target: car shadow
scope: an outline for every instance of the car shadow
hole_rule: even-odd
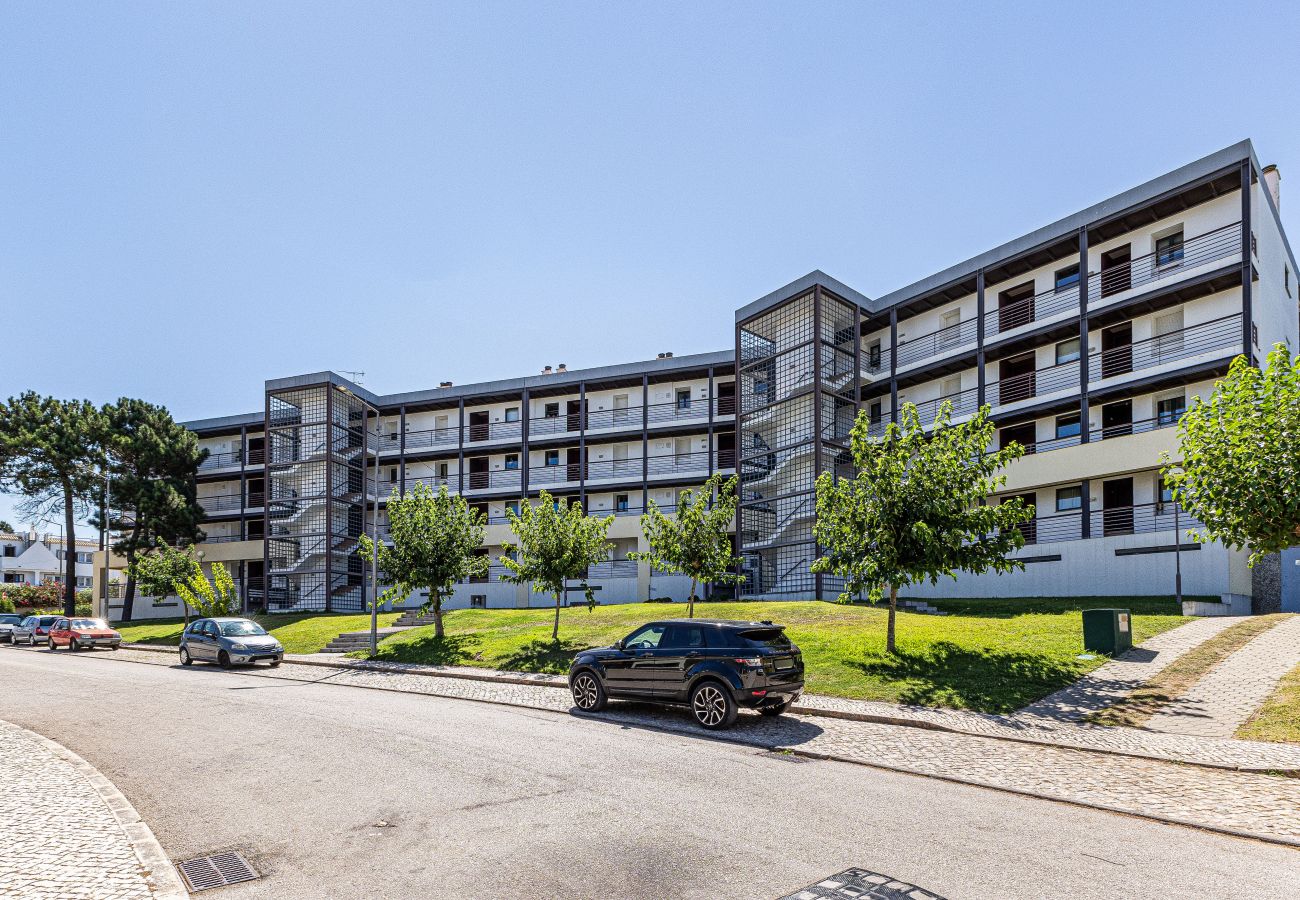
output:
[[[768,749],[794,747],[813,741],[824,733],[824,729],[805,717],[787,714],[775,717],[765,717],[755,711],[742,710],[734,725],[730,729],[708,730],[697,724],[685,707],[666,706],[638,701],[612,701],[606,709],[596,713],[583,711],[574,706],[569,712],[576,718],[615,725],[622,729],[677,733],[696,738],[733,743],[743,743]]]

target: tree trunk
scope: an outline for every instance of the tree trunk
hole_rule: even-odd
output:
[[[897,587],[891,583],[890,590],[887,631],[887,653],[892,654],[896,653],[895,634],[895,629],[897,602]]]
[[[555,593],[555,612],[552,637],[553,642],[558,642],[558,631],[560,619],[561,597],[560,593]]]
[[[136,516],[137,521],[133,528],[128,551],[126,556],[127,562],[127,577],[121,617],[121,621],[128,622],[132,620],[133,610],[133,603],[135,588],[135,579],[133,573],[133,564],[137,555],[135,548],[139,546],[141,527],[139,523],[139,512]],[[106,544],[108,543],[106,534]]]
[[[441,606],[441,598],[440,594],[434,594],[433,608],[435,631],[435,637],[439,639],[444,638],[445,634]]]
[[[73,491],[71,482],[65,478],[63,483],[65,524],[64,557],[64,615],[71,617],[75,615],[76,591],[76,579],[75,522],[73,502]],[[104,614],[107,618],[107,609]]]
[[[693,609],[696,593],[697,579],[693,576],[688,601],[688,618],[693,618]]]

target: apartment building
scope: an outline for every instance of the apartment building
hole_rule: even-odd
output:
[[[94,555],[99,545],[94,540],[75,540],[70,547],[61,534],[39,532],[30,530],[20,533],[0,533],[0,584],[62,584],[65,576],[65,560],[68,553],[75,554],[76,585],[78,589],[91,589],[94,578]],[[120,571],[111,570],[110,580],[120,578]]]
[[[740,474],[742,502],[735,531],[749,596],[788,599],[831,597],[841,589],[832,577],[811,574],[814,478],[823,471],[847,472],[849,427],[865,410],[879,433],[911,402],[926,423],[949,401],[958,422],[989,404],[1001,443],[1020,442],[1028,452],[1009,468],[1005,497],[1024,496],[1038,512],[1024,528],[1023,573],[967,577],[909,591],[913,597],[1172,594],[1177,564],[1186,594],[1220,596],[1242,609],[1277,604],[1273,588],[1258,589],[1244,553],[1189,542],[1180,533],[1197,525],[1170,500],[1159,476],[1161,454],[1177,450],[1175,425],[1193,396],[1206,396],[1239,353],[1260,361],[1276,341],[1300,347],[1295,258],[1280,227],[1277,169],[1260,166],[1249,141],[1232,146],[875,300],[817,271],[737,310],[732,349],[573,372],[561,366],[530,377],[377,396],[331,371],[268,381],[261,412],[188,423],[211,454],[200,472],[200,501],[208,513],[205,559],[235,565],[248,605],[273,609],[362,610],[369,586],[355,543],[363,528],[385,530],[385,498],[420,482],[460,492],[489,517],[485,553],[494,559],[508,538],[505,509],[546,491],[582,501],[592,513],[614,515],[615,558],[589,573],[603,603],[685,595],[685,581],[626,559],[643,541],[637,519],[651,498],[662,507],[715,472]],[[458,588],[452,606],[513,606],[550,601],[503,581],[495,563],[484,580]]]

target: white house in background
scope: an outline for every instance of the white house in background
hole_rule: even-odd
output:
[[[91,589],[94,579],[93,556],[99,545],[94,540],[75,540],[71,547],[66,547],[62,535],[28,531],[21,534],[0,533],[0,584],[31,584],[62,583],[64,577],[66,552],[73,552],[76,556],[76,588]],[[119,570],[110,570],[110,580],[118,580],[123,576]]]

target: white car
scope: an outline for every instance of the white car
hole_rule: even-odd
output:
[[[13,629],[22,622],[24,617],[20,614],[12,613],[0,613],[0,642],[14,643]]]

